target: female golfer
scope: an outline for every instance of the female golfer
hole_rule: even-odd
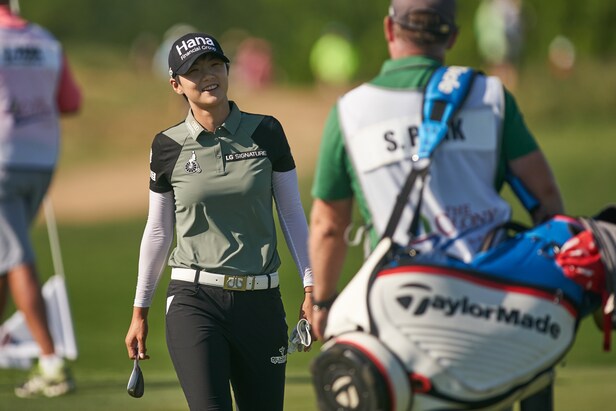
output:
[[[206,33],[190,33],[178,39],[169,51],[170,83],[174,92],[185,97],[190,107],[186,119],[155,136],[151,149],[150,197],[148,218],[140,248],[137,286],[132,319],[125,341],[130,358],[146,359],[147,315],[155,289],[165,265],[175,233],[176,245],[168,259],[171,270],[166,307],[166,332],[168,349],[179,380],[191,410],[231,410],[232,402],[230,389],[232,385],[236,404],[240,410],[283,410],[283,403],[288,334],[277,271],[281,263],[278,253],[273,207],[275,200],[282,231],[303,281],[305,296],[299,315],[310,320],[312,275],[307,256],[307,224],[299,194],[294,160],[281,124],[272,116],[244,113],[227,97],[229,62],[218,42]]]

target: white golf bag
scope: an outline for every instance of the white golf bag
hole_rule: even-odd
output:
[[[607,222],[558,216],[534,229],[521,233],[478,256],[468,265],[437,254],[414,257],[392,251],[391,240],[384,238],[353,279],[338,297],[331,308],[325,333],[327,342],[310,367],[321,410],[393,411],[426,410],[501,410],[547,386],[553,380],[552,369],[573,345],[579,320],[601,305],[601,297],[594,290],[601,289],[612,295],[614,286],[614,258],[616,225]],[[589,291],[564,273],[556,257],[568,240],[586,230],[591,230],[601,250],[601,261],[606,270],[603,284]]]

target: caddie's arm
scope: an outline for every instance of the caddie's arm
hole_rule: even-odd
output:
[[[347,246],[344,235],[346,227],[351,223],[352,207],[353,202],[350,198],[336,201],[327,201],[316,199],[313,203],[311,210],[309,244],[309,254],[314,277],[313,300],[315,307],[313,314],[313,329],[317,337],[322,340],[327,320],[328,310],[327,303],[335,298],[337,291],[337,287],[346,256]]]
[[[509,166],[513,174],[517,176],[534,197],[539,201],[540,205],[538,209],[531,215],[534,224],[541,223],[556,214],[564,214],[564,206],[559,189],[552,171],[543,153],[539,150],[534,151],[510,161]]]

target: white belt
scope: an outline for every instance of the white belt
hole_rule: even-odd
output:
[[[172,268],[171,275],[171,279],[190,282],[195,282],[198,273],[198,284],[220,287],[229,290],[240,291],[263,290],[278,287],[279,283],[278,273],[276,272],[269,274],[255,276],[247,275],[226,275],[202,271],[198,271],[194,269],[178,268]]]

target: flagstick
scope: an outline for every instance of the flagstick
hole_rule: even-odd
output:
[[[56,222],[51,199],[47,196],[44,201],[44,207],[45,217],[49,239],[52,259],[55,274],[59,275],[64,278],[65,277],[63,263],[61,254],[60,245]]]
[[[65,276],[56,221],[51,199],[48,195],[44,200],[44,209],[54,270],[55,276],[50,277],[44,287],[53,285],[58,301],[58,314],[63,344],[63,349],[62,353],[64,357],[73,360],[77,358],[78,352],[73,325],[72,317],[65,282]]]

